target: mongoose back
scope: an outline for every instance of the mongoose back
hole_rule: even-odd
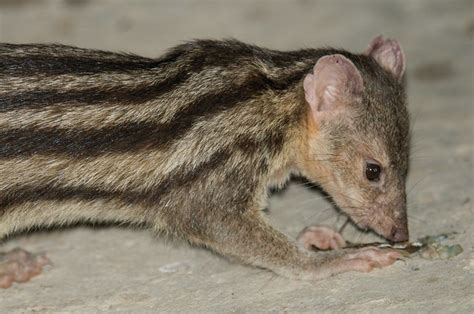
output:
[[[370,228],[392,242],[408,240],[405,187],[409,153],[409,122],[403,83],[405,64],[404,55],[397,41],[378,36],[363,54],[334,49],[308,49],[286,52],[261,48],[234,40],[198,40],[179,45],[157,59],[58,45],[30,44],[0,44],[0,237],[31,228],[66,225],[82,222],[113,222],[144,226],[185,240],[246,264],[263,267],[285,276],[313,280],[349,270],[365,271],[392,264],[400,255],[395,251],[372,248],[356,250],[342,249],[345,242],[339,234],[327,228],[315,226],[305,229],[298,241],[291,240],[270,226],[261,216],[260,209],[264,208],[269,187],[282,187],[291,175],[300,175],[321,186],[359,227]],[[6,286],[19,279],[0,264],[0,285]],[[33,262],[24,256],[15,263]],[[318,248],[316,252],[304,249],[312,246]],[[4,258],[4,264],[13,260]]]

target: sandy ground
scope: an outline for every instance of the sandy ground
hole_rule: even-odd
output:
[[[266,271],[233,264],[209,252],[154,238],[149,232],[116,227],[100,228],[83,227],[17,236],[3,243],[1,251],[19,246],[32,251],[46,251],[55,265],[31,282],[0,291],[0,313],[60,312],[88,313],[105,312],[322,312],[463,313],[474,312],[474,249],[473,114],[474,10],[472,1],[307,1],[146,1],[80,1],[0,0],[0,42],[57,42],[88,47],[132,52],[155,57],[167,48],[187,39],[232,37],[278,49],[291,49],[329,45],[362,51],[373,36],[382,33],[400,40],[407,54],[410,109],[414,123],[413,160],[408,184],[410,231],[413,239],[421,236],[454,231],[458,233],[453,242],[463,245],[464,253],[450,260],[432,261],[414,258],[368,274],[348,273],[315,283],[290,281]],[[316,192],[293,183],[287,190],[272,197],[268,217],[281,230],[293,238],[305,225],[316,223],[339,227],[345,220]],[[361,233],[350,226],[343,235],[351,240],[372,241],[376,236]]]

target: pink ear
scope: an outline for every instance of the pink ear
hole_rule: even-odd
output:
[[[316,118],[321,113],[341,109],[346,105],[358,100],[363,91],[363,80],[359,71],[351,61],[342,55],[336,54],[322,57],[317,62],[313,69],[313,74],[308,74],[305,78],[303,84],[306,100],[311,107]]]
[[[365,52],[366,55],[371,56],[385,69],[391,73],[397,80],[401,80],[405,71],[405,59],[403,51],[400,45],[397,40],[391,39],[385,39],[380,35],[373,39]]]

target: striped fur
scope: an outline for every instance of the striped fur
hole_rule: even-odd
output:
[[[214,191],[214,181],[223,183],[232,175],[238,175],[246,192],[259,189],[269,175],[269,167],[281,152],[292,131],[299,126],[305,109],[299,102],[298,83],[318,57],[329,52],[316,50],[284,53],[262,49],[235,41],[197,41],[178,46],[159,59],[149,59],[131,55],[89,50],[59,45],[16,45],[4,44],[0,46],[0,142],[1,174],[0,213],[5,216],[16,211],[24,203],[64,201],[84,201],[120,199],[135,206],[157,207],[149,219],[156,219],[165,200],[176,208],[181,208],[179,196],[171,200],[167,197],[192,181],[211,182]],[[3,234],[31,225],[0,228]],[[227,207],[245,207],[249,206],[226,200]],[[256,169],[246,176],[245,165]],[[209,174],[220,166],[224,168],[222,173]],[[250,194],[248,203],[256,199]],[[226,190],[217,194],[227,195]]]
[[[146,225],[157,230],[182,237],[195,244],[208,246],[220,253],[248,263],[273,269],[293,263],[301,266],[309,261],[286,238],[269,227],[258,215],[258,209],[264,206],[268,185],[283,183],[295,168],[295,155],[300,154],[308,135],[308,108],[302,92],[302,80],[321,56],[336,53],[343,54],[352,60],[366,76],[375,77],[373,73],[374,62],[367,57],[333,49],[310,49],[288,52],[273,51],[232,40],[223,41],[199,40],[180,45],[157,59],[56,45],[24,45],[0,44],[0,237],[18,231],[35,227],[62,225],[80,222],[113,222]],[[263,254],[262,248],[268,241],[278,248]],[[261,239],[254,242],[248,234],[260,234]]]

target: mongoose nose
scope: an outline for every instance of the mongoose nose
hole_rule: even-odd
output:
[[[393,226],[391,230],[390,241],[395,242],[405,242],[409,240],[408,230],[404,228],[396,227],[398,226]]]

